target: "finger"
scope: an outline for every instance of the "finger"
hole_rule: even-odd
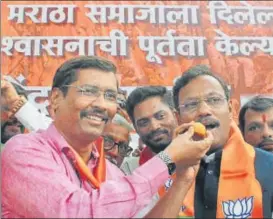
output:
[[[180,134],[174,137],[173,140],[178,139],[179,139],[179,141],[181,140],[182,142],[186,140],[190,140],[194,134],[194,129],[192,126],[188,129],[187,130],[187,131],[182,134]]]
[[[206,138],[200,142],[202,145],[205,151],[208,151],[210,148],[213,142],[214,138],[211,132],[209,131],[208,130]]]
[[[209,150],[211,145],[212,145],[214,139],[212,133],[208,131],[207,134],[207,135],[204,139],[197,141],[192,142],[192,143],[195,147],[199,147],[200,149],[204,151],[208,151]]]
[[[178,136],[177,135],[185,133],[189,127],[193,125],[194,122],[189,122],[191,123],[185,123],[181,125],[175,129],[174,137]]]
[[[186,136],[186,138],[191,139],[194,134],[194,130],[193,126],[190,126],[187,131],[183,134],[180,136]]]

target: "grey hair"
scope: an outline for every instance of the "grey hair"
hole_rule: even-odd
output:
[[[122,116],[118,114],[116,114],[112,120],[112,123],[118,125],[119,125],[125,128],[129,131],[132,132],[130,131],[134,131],[134,129],[132,125]]]

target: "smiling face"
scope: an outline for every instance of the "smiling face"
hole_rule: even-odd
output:
[[[137,132],[144,143],[153,150],[153,152],[157,153],[163,150],[171,143],[174,130],[177,126],[177,122],[174,113],[167,104],[162,102],[162,97],[157,96],[155,97],[151,97],[136,105],[134,112],[135,125]]]
[[[178,97],[179,105],[180,123],[187,123],[193,121],[200,122],[206,126],[206,128],[212,132],[214,139],[211,149],[213,150],[219,147],[221,147],[227,142],[229,134],[232,116],[231,108],[231,104],[226,98],[224,90],[220,83],[216,79],[211,76],[205,75],[207,76],[199,76],[192,80],[184,87],[180,89]]]
[[[244,133],[244,137],[246,142],[252,145],[273,153],[273,107],[270,108],[263,112],[258,112],[251,109],[247,110],[244,118],[245,120]]]
[[[93,141],[102,134],[106,123],[110,119],[112,119],[117,110],[116,98],[117,94],[117,81],[114,73],[91,68],[87,69],[79,70],[77,74],[77,79],[71,84],[67,86],[68,90],[66,95],[58,88],[53,89],[51,99],[52,108],[55,112],[55,123],[62,133],[68,138],[81,141]]]

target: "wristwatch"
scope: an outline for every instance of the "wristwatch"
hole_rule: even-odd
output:
[[[167,165],[169,173],[169,175],[172,175],[175,171],[176,167],[175,164],[170,157],[165,151],[162,151],[156,155]]]

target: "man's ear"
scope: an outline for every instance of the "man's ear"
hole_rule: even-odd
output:
[[[50,107],[53,114],[55,114],[55,113],[58,109],[61,103],[64,99],[64,95],[62,91],[58,88],[53,88],[51,92],[49,100],[50,102]]]
[[[232,119],[233,119],[233,111],[232,104],[232,100],[229,100],[228,102],[229,114],[229,118]]]

